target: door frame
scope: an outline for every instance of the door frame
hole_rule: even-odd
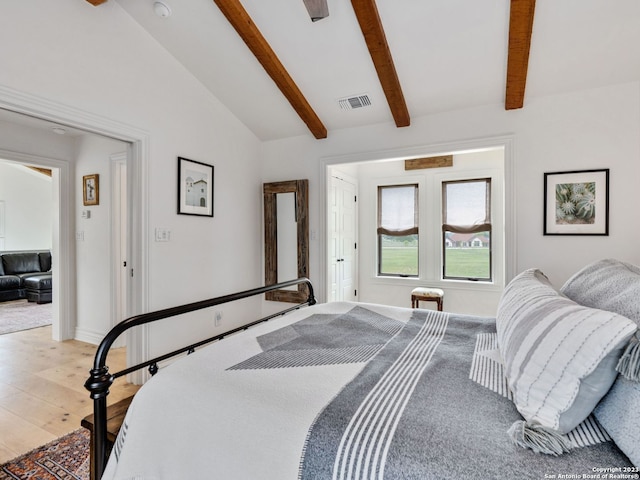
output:
[[[69,106],[0,85],[0,108],[112,138],[128,143],[127,161],[129,213],[129,237],[130,264],[136,274],[131,278],[130,313],[135,314],[146,312],[148,308],[148,249],[143,247],[148,244],[148,187],[149,133],[141,129]],[[69,267],[75,260],[75,209],[75,199],[72,174],[73,169],[69,162],[50,159],[60,171],[59,194],[61,199],[59,224],[60,228],[59,243],[60,253],[53,263],[59,272],[58,285],[73,284],[73,270]],[[75,288],[62,290],[59,300],[60,314],[56,340],[71,338],[75,327]],[[127,364],[137,363],[147,356],[148,346],[148,334],[144,327],[127,335]],[[143,378],[141,374],[131,380],[138,382]],[[18,152],[9,152],[18,156]]]

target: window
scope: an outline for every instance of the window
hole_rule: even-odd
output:
[[[378,274],[389,276],[415,277],[419,275],[418,262],[418,184],[405,185],[378,186]]]
[[[505,186],[505,153],[502,147],[454,154],[454,165],[450,167],[415,169],[406,170],[404,160],[377,161],[361,165],[358,170],[361,187],[358,205],[360,237],[357,246],[360,265],[358,277],[363,302],[378,296],[386,302],[396,302],[403,289],[425,285],[462,291],[499,295],[505,283],[508,247],[513,244],[513,229],[505,220],[513,215],[512,202],[507,202],[513,192]]]
[[[490,281],[492,278],[491,261],[491,178],[442,182],[443,278]]]

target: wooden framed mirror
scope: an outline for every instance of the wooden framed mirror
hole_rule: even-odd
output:
[[[264,206],[265,243],[265,285],[272,285],[276,283],[308,276],[309,251],[308,190],[308,179],[267,183],[263,184]],[[308,294],[306,285],[302,284],[287,289],[281,289],[268,292],[264,295],[267,300],[286,302],[299,303],[306,301]]]

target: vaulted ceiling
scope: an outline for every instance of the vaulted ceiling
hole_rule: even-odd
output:
[[[390,128],[410,128],[411,119],[426,115],[494,103],[507,110],[524,108],[533,97],[640,80],[640,2],[633,0],[523,0],[327,0],[329,16],[313,23],[302,0],[162,0],[172,11],[165,19],[154,14],[154,0],[109,0],[117,3],[263,141],[308,134],[322,140],[334,130],[388,122]],[[349,97],[365,98],[371,105],[350,109],[341,108]],[[108,0],[86,0],[100,8]]]

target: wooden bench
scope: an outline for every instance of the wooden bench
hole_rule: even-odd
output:
[[[419,287],[413,289],[411,293],[411,300],[412,308],[419,308],[419,301],[431,301],[436,302],[438,311],[443,311],[443,304],[444,290],[436,288]]]
[[[134,396],[130,396],[121,400],[114,404],[107,407],[107,453],[109,454],[116,440],[117,435],[124,420],[126,412]],[[91,480],[96,480],[95,469],[95,451],[93,443],[93,436],[92,434],[90,444],[90,476]],[[93,434],[94,426],[94,414],[90,414],[81,420],[81,426],[89,430]]]

